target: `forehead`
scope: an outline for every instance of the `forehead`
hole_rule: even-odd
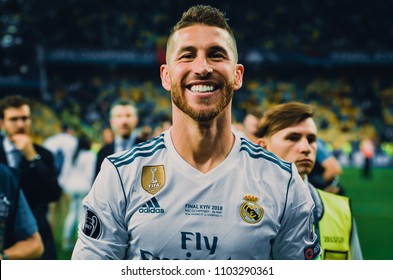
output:
[[[134,114],[135,112],[135,108],[133,106],[129,105],[117,105],[113,107],[112,112],[113,115],[124,114]]]
[[[317,128],[315,123],[313,119],[311,118],[307,118],[307,119],[299,123],[289,127],[287,127],[281,130],[276,133],[278,135],[287,135],[293,133],[308,135],[312,134],[315,135],[317,134]]]
[[[9,107],[5,109],[4,110],[4,117],[12,116],[17,115],[30,115],[30,107],[27,105],[23,105],[19,107]]]
[[[194,25],[180,29],[173,34],[172,40],[172,48],[176,53],[185,47],[192,46],[199,48],[203,48],[207,49],[214,46],[220,46],[228,50],[233,50],[233,43],[231,37],[227,31],[218,27],[199,24]]]

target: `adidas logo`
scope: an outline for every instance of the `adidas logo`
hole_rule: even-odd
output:
[[[157,200],[154,196],[152,199],[151,199],[140,207],[139,210],[140,213],[164,213],[164,209],[162,209]]]

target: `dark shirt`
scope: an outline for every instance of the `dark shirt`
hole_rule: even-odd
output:
[[[47,219],[48,209],[48,204],[58,200],[62,192],[57,180],[56,170],[53,156],[51,152],[41,146],[34,144],[34,148],[41,158],[38,160],[30,162],[23,157],[16,171],[20,185],[24,193],[28,203],[38,224],[39,232],[42,238],[45,248],[42,258],[48,260],[57,259],[57,255],[56,248],[52,231]],[[8,165],[7,158],[2,144],[4,139],[0,139],[0,162]]]
[[[19,186],[16,176],[8,166],[0,163],[0,241],[0,247],[2,250],[13,246],[16,242],[24,240],[38,231],[37,223],[34,217],[23,193]]]

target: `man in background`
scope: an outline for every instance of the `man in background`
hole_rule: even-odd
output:
[[[63,124],[60,132],[49,137],[44,141],[43,146],[50,151],[51,151],[54,157],[58,181],[61,188],[64,190],[64,186],[69,176],[71,168],[73,155],[77,147],[77,139],[75,135],[75,129],[71,125]],[[67,194],[63,191],[59,200],[50,204],[48,218],[52,227],[53,232],[59,229],[62,224],[62,220],[60,218],[61,213],[67,213],[70,200]]]
[[[371,138],[367,137],[361,141],[360,146],[360,150],[362,153],[364,157],[363,172],[363,174],[362,174],[364,178],[368,179],[372,177],[372,162],[374,155],[375,151],[375,147],[373,142]]]
[[[342,169],[341,165],[337,159],[334,155],[329,149],[326,142],[319,137],[317,140],[317,146],[316,159],[314,167],[312,171],[308,176],[309,182],[318,188],[323,190],[329,192],[337,194],[344,195],[344,189],[339,183],[339,177],[342,173]]]
[[[47,220],[48,204],[58,200],[61,194],[61,189],[58,184],[54,158],[51,152],[39,145],[33,143],[31,132],[32,125],[31,114],[31,108],[28,100],[20,96],[8,96],[0,101],[0,123],[6,137],[0,137],[0,162],[4,163],[16,169],[18,173],[19,182],[24,194],[37,222],[39,231],[43,241],[45,249],[42,259],[57,259],[57,254],[52,230]]]
[[[303,103],[293,102],[277,105],[265,113],[259,124],[258,132],[257,134],[260,138],[258,142],[263,147],[286,161],[295,163],[299,174],[308,186],[316,206],[313,212],[315,229],[320,241],[322,250],[321,259],[362,259],[362,254],[358,237],[355,221],[352,214],[349,198],[320,190],[308,183],[308,176],[313,168],[315,162],[317,150],[317,128],[313,119],[314,111],[312,107]]]
[[[263,113],[262,109],[258,108],[253,108],[248,110],[243,120],[243,132],[247,138],[253,142],[253,143],[257,143],[258,138],[256,135],[258,128],[258,124],[263,114]]]
[[[112,142],[103,146],[98,152],[95,171],[95,175],[99,174],[101,164],[106,157],[112,154],[126,150],[131,148],[134,144],[138,143],[137,136],[135,129],[138,123],[138,111],[134,102],[127,100],[119,100],[114,102],[111,106],[110,111],[110,125],[112,129],[115,136]]]

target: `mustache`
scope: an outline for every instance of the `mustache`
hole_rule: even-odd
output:
[[[203,76],[196,74],[195,73],[189,76],[185,77],[181,80],[180,86],[184,88],[186,88],[188,85],[190,81],[214,81],[219,87],[223,87],[224,82],[222,80],[222,78],[221,78],[214,73],[210,73],[210,72]]]

